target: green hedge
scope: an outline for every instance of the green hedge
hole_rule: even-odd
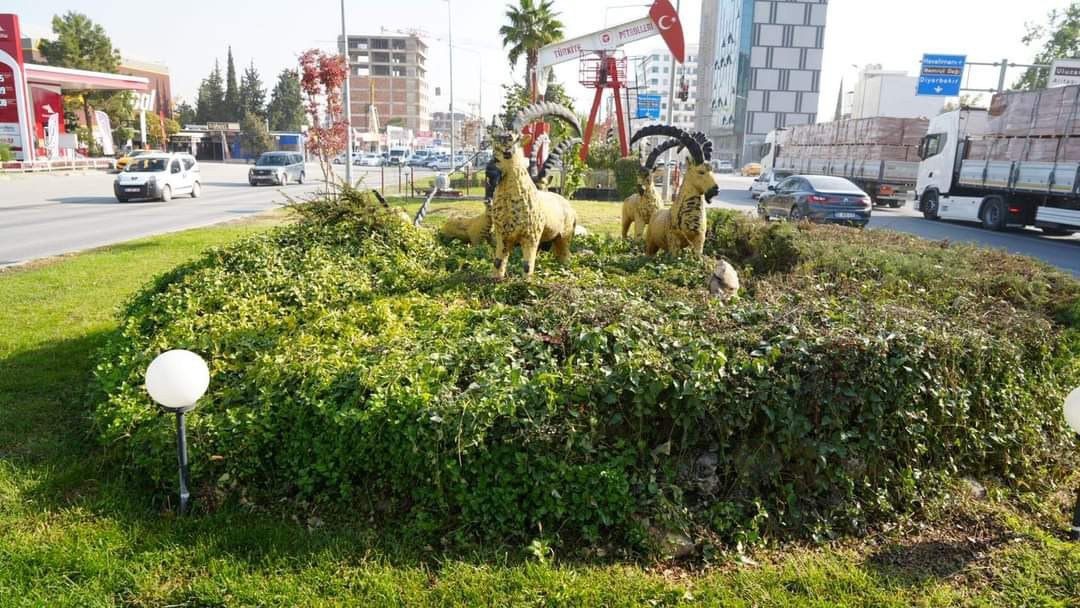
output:
[[[615,163],[615,169],[616,189],[621,201],[637,192],[637,179],[641,164],[641,160],[635,157],[621,158]]]
[[[174,270],[147,287],[123,311],[121,333],[102,354],[97,376],[103,395],[92,412],[100,439],[133,474],[171,489],[176,469],[172,422],[152,407],[142,387],[142,372],[157,352],[186,347],[208,358],[212,372],[211,390],[189,420],[196,492],[216,491],[264,505],[295,497],[347,505],[433,540],[526,542],[541,535],[564,544],[605,541],[640,550],[672,528],[731,541],[793,535],[834,536],[910,509],[956,475],[993,475],[1023,488],[1057,479],[1068,438],[1059,419],[1061,398],[1078,380],[1080,291],[1075,280],[1029,261],[994,252],[942,245],[876,231],[766,224],[729,213],[711,212],[708,254],[727,257],[743,270],[745,293],[726,305],[704,295],[705,267],[690,258],[645,259],[633,243],[597,236],[580,239],[569,271],[544,254],[534,281],[490,282],[489,250],[438,245],[430,234],[383,221],[354,200],[352,220],[335,213],[254,237]]]

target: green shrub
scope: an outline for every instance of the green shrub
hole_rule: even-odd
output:
[[[641,166],[641,161],[636,157],[626,157],[618,160],[615,165],[615,169],[616,189],[620,200],[627,198],[637,191],[637,176]]]
[[[0,143],[0,162],[8,162],[14,160],[14,155],[9,144],[4,143]]]
[[[569,270],[545,254],[533,281],[489,282],[490,262],[484,249],[437,245],[429,233],[382,221],[361,196],[350,213],[330,212],[211,253],[158,279],[126,305],[120,334],[102,354],[96,375],[104,394],[92,413],[101,440],[135,475],[171,487],[176,463],[171,422],[153,408],[141,385],[144,368],[155,355],[169,348],[189,348],[209,359],[211,389],[189,420],[194,484],[266,504],[293,497],[343,504],[408,525],[431,541],[486,539],[523,544],[543,534],[568,544],[599,539],[640,548],[658,531],[678,527],[734,541],[796,534],[826,538],[911,509],[957,475],[992,475],[1024,488],[1057,480],[1068,439],[1060,420],[1060,399],[1076,383],[1078,282],[1041,265],[1002,253],[940,245],[878,231],[770,225],[733,214],[711,212],[708,250],[750,270],[744,297],[728,305],[703,296],[708,266],[688,257],[649,260],[629,242],[596,236],[580,239]]]

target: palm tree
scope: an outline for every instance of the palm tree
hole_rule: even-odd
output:
[[[508,59],[513,67],[524,54],[526,61],[526,72],[531,91],[536,91],[536,70],[539,49],[563,38],[563,24],[558,18],[559,13],[552,11],[553,0],[518,0],[519,5],[508,4],[506,15],[509,23],[500,28],[504,48],[509,48]]]

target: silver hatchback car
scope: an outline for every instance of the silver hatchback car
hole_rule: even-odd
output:
[[[285,186],[291,183],[303,184],[306,178],[305,163],[301,154],[292,152],[267,152],[262,154],[256,162],[255,166],[249,170],[248,180],[250,185],[255,186],[262,184],[268,184]]]

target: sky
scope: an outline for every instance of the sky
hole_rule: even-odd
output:
[[[174,96],[193,102],[198,85],[219,58],[223,67],[227,49],[231,44],[239,73],[252,60],[269,90],[281,69],[294,67],[299,53],[312,46],[334,51],[341,28],[340,0],[289,0],[233,1],[187,0],[180,10],[133,9],[130,0],[6,0],[2,11],[19,14],[24,36],[50,36],[52,15],[64,11],[79,11],[102,25],[124,56],[167,64],[171,72]],[[819,114],[824,118],[832,115],[842,79],[849,89],[857,73],[856,65],[881,64],[883,68],[916,72],[922,52],[966,54],[970,61],[993,62],[1005,58],[1017,63],[1031,62],[1036,50],[1021,43],[1027,22],[1044,22],[1050,9],[1067,7],[1070,0],[829,0]],[[501,103],[501,84],[523,77],[521,66],[512,72],[496,32],[504,22],[505,0],[344,0],[349,34],[378,34],[383,30],[419,30],[429,45],[429,91],[432,111],[447,110],[450,79],[448,17],[453,19],[455,111],[477,111],[481,102],[484,115],[490,117]],[[554,0],[569,38],[646,16],[649,0]],[[577,84],[577,61],[558,67],[556,78],[567,85],[582,113],[591,105],[591,93]],[[701,0],[681,0],[680,9],[688,44],[695,44],[700,36]],[[979,68],[972,72],[970,87],[995,87],[998,75],[994,68]],[[659,37],[626,47],[627,55],[644,55],[663,46]],[[1020,71],[1012,70],[1009,77],[1012,82]]]

